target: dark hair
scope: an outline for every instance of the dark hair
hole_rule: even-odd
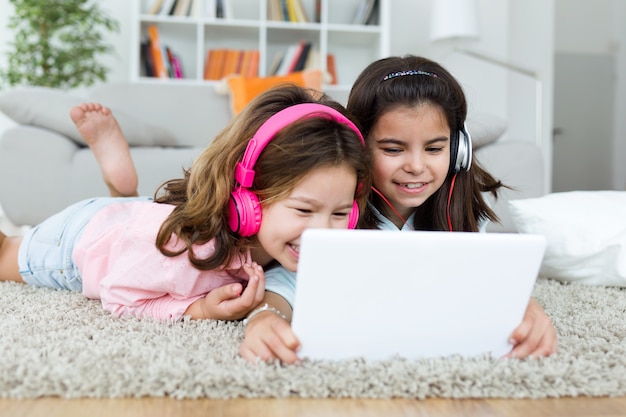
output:
[[[453,76],[439,64],[426,58],[410,55],[399,57],[389,57],[375,61],[363,70],[353,85],[348,100],[347,109],[358,120],[360,129],[367,141],[371,131],[381,116],[386,113],[402,107],[417,108],[425,103],[440,107],[450,128],[451,147],[451,159],[455,156],[459,138],[459,132],[463,129],[467,113],[467,103],[461,86]],[[497,190],[504,185],[473,160],[470,171],[461,170],[457,175],[456,183],[450,204],[450,215],[453,231],[477,231],[482,220],[498,221],[497,217],[482,196],[481,192],[489,192],[497,198]],[[446,180],[440,189],[420,206],[416,208],[413,227],[417,230],[448,230],[447,201],[455,169],[451,166]],[[367,228],[374,228],[378,226],[378,221],[372,210],[366,210],[361,226]],[[372,193],[369,198],[374,207],[381,209],[384,203],[380,197]]]
[[[318,103],[326,105],[346,115],[345,108],[321,93],[311,91],[292,85],[283,85],[267,91],[258,96],[230,121],[184,173],[184,178],[169,180],[156,192],[155,201],[177,206],[161,226],[157,239],[157,246],[165,256],[175,256],[187,251],[191,263],[199,269],[212,269],[230,263],[237,254],[242,254],[254,244],[254,239],[241,237],[230,230],[227,220],[230,196],[235,184],[234,174],[236,165],[242,158],[249,141],[262,124],[273,115],[286,108],[300,103]],[[347,165],[354,171],[358,184],[364,184],[355,191],[355,198],[363,211],[371,183],[371,165],[368,151],[355,131],[344,124],[322,116],[302,118],[281,129],[264,148],[255,165],[256,174],[251,190],[257,195],[262,206],[270,204],[287,196],[308,173],[317,168]],[[206,258],[197,258],[192,245],[204,243],[216,238],[215,252]],[[186,245],[183,249],[176,251],[165,249],[173,234],[177,235]]]

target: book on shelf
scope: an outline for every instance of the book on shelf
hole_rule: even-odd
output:
[[[143,65],[146,77],[157,77],[156,69],[157,65],[153,54],[152,41],[149,39],[141,42],[140,49],[141,47],[141,61]],[[166,46],[162,52],[165,59],[165,68],[168,78],[184,78],[181,62],[179,57],[174,53],[170,47]],[[162,75],[161,78],[165,78]]]
[[[203,72],[203,79],[205,80],[209,80],[211,76],[211,67],[212,61],[214,58],[215,51],[214,49],[210,49],[207,53]]]
[[[311,45],[305,64],[304,69],[320,69],[321,71],[321,59],[320,52],[319,48],[312,46]]]
[[[293,72],[300,71],[306,68],[306,64],[308,60],[308,57],[312,48],[312,43],[301,39],[298,43],[290,45],[283,52],[277,52],[270,68],[270,74],[275,75],[286,75]]]
[[[355,24],[367,24],[373,14],[375,9],[378,9],[377,0],[361,0],[357,7],[352,23]]]
[[[274,21],[303,22],[308,22],[309,20],[308,16],[301,0],[268,0],[267,5],[268,9],[267,14],[269,20]]]
[[[298,22],[298,16],[297,16],[295,7],[294,0],[286,0],[287,12],[288,17],[288,21],[293,22]]]
[[[241,60],[241,67],[237,73],[245,77],[255,77],[258,75],[259,55],[259,51],[250,49],[242,51]]]
[[[289,21],[289,14],[287,0],[280,0],[281,14],[283,22],[284,21]]]
[[[234,17],[234,7],[232,2],[236,0],[215,0],[215,15],[217,18],[230,19]]]
[[[182,68],[181,67],[180,60],[177,55],[174,54],[170,47],[166,47],[166,55],[169,62],[170,70],[171,68],[170,74],[170,78],[176,78],[178,79],[183,78]]]
[[[280,21],[284,20],[283,17],[282,9],[281,4],[281,0],[268,0],[267,4],[268,8],[268,16],[269,20],[274,21]]]
[[[242,54],[241,50],[231,49],[227,49],[225,54],[223,68],[221,73],[218,79],[220,79],[225,76],[234,74],[238,74],[240,63],[240,58]]]
[[[326,64],[326,68],[329,75],[330,76],[330,80],[329,84],[334,85],[338,84],[337,70],[336,69],[335,55],[331,53],[327,54]]]
[[[161,8],[159,12],[159,15],[163,16],[172,15],[176,5],[176,0],[163,0],[163,3]]]
[[[300,44],[295,44],[288,46],[281,61],[280,65],[277,70],[275,75],[285,75],[289,73],[291,68],[292,64],[297,57],[298,51],[300,47]]]
[[[203,0],[191,0],[192,2],[189,11],[189,16],[192,17],[202,17],[203,15],[203,9],[202,11],[203,4]]]
[[[303,53],[307,42],[306,42],[302,40],[296,44],[295,52],[293,56],[290,60],[286,73],[291,73],[295,71],[301,56]]]
[[[184,73],[182,67],[182,65],[180,59],[177,55],[173,55],[172,60],[172,65],[174,69],[174,73],[176,78],[180,79],[184,78]]]
[[[207,53],[207,58],[205,63],[204,76],[204,80],[219,80],[226,76],[235,74],[247,77],[253,77],[258,75],[259,59],[259,50],[242,50],[226,48],[210,49]]]
[[[222,48],[216,49],[210,49],[207,54],[207,58],[205,66],[204,77],[205,80],[216,80],[220,79],[223,70],[224,60],[225,62],[226,49]]]
[[[314,17],[314,21],[318,23],[322,22],[321,21],[321,1],[323,0],[316,0],[315,4]]]
[[[150,44],[150,50],[152,57],[153,66],[154,70],[154,76],[158,78],[167,78],[168,74],[166,60],[164,54],[164,50],[161,44],[159,33],[158,29],[156,25],[150,25],[148,29]]]
[[[163,0],[154,0],[148,12],[148,14],[153,15],[155,15],[159,13],[163,4]]]
[[[296,19],[296,22],[308,22],[309,20],[308,16],[304,7],[302,3],[302,0],[289,0],[290,2],[291,7],[293,8]]]
[[[365,24],[368,25],[377,25],[379,24],[379,20],[380,8],[378,4],[378,0],[376,0],[376,1],[371,11],[371,12],[367,18]]]
[[[312,46],[312,42],[304,42],[301,49],[296,61],[292,68],[291,72],[295,72],[304,70],[306,65],[307,60]]]
[[[203,13],[204,17],[211,19],[214,19],[216,16],[216,9],[217,7],[216,0],[199,0],[204,2],[204,9]]]
[[[175,8],[173,14],[175,16],[188,16],[191,4],[191,0],[177,0]]]
[[[270,65],[268,74],[272,75],[276,75],[278,71],[278,68],[281,66],[284,55],[284,51],[277,51],[274,55],[274,56]]]
[[[250,63],[247,69],[247,72],[243,75],[251,78],[253,77],[257,77],[259,73],[260,51],[257,49],[253,50],[250,57]]]
[[[143,64],[146,77],[154,77],[154,67],[152,59],[152,55],[150,49],[150,40],[143,40],[140,45],[140,51],[141,61]]]

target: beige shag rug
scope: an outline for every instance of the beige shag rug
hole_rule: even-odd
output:
[[[91,301],[78,294],[31,287],[12,283],[0,283],[0,396],[10,398],[31,398],[45,396],[105,398],[110,397],[170,396],[176,398],[289,397],[328,398],[348,397],[387,398],[397,397],[412,398],[538,398],[572,396],[626,396],[626,290],[558,283],[550,280],[539,280],[533,293],[553,320],[559,334],[560,346],[558,354],[538,360],[494,359],[487,357],[465,359],[454,357],[416,361],[397,359],[381,362],[369,362],[357,359],[338,362],[306,362],[298,367],[275,364],[249,364],[238,356],[238,348],[243,335],[240,322],[198,321],[159,323],[154,321],[116,318],[104,312],[98,301]]]

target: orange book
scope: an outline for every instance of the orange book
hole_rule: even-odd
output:
[[[258,76],[258,72],[260,55],[259,50],[251,50],[250,64],[247,71],[247,73],[243,75],[249,77],[251,77],[250,78]]]
[[[235,73],[240,75],[241,73],[242,75],[242,71],[244,64],[245,52],[247,51],[243,50],[239,50],[238,53],[237,64]]]
[[[252,50],[244,50],[241,54],[241,65],[239,69],[238,74],[246,77],[249,70],[250,63],[251,65]]]
[[[212,48],[207,53],[207,54],[204,67],[203,78],[205,80],[210,80],[211,72],[211,65],[214,58],[215,52]]]
[[[334,54],[329,53],[328,55],[327,53],[327,60],[326,67],[327,71],[331,78],[331,80],[330,84],[335,85],[338,83],[335,58]]]
[[[216,79],[220,79],[225,76],[233,74],[237,74],[237,72],[239,61],[239,56],[241,55],[241,51],[233,49],[227,49],[225,53],[224,63],[223,70],[219,77]]]
[[[225,59],[226,49],[211,49],[208,53],[206,66],[205,69],[205,79],[210,80],[219,80],[221,76]]]
[[[164,58],[163,53],[163,49],[160,41],[158,29],[156,25],[150,25],[148,29],[149,33],[150,41],[150,53],[152,54],[154,70],[154,76],[160,78],[168,78],[168,72],[166,67]]]

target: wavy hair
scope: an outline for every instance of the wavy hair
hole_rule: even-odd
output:
[[[358,120],[360,128],[367,142],[369,134],[381,116],[395,109],[404,107],[417,108],[424,104],[435,105],[442,110],[450,130],[451,141],[459,141],[459,131],[463,129],[467,114],[467,102],[461,86],[453,76],[439,64],[426,58],[410,55],[385,58],[375,61],[364,69],[355,82],[348,98],[347,109]],[[453,230],[462,231],[477,231],[482,220],[498,221],[498,217],[485,201],[481,193],[488,192],[497,198],[498,189],[505,186],[485,170],[476,160],[472,160],[471,169],[458,172],[450,204],[450,214]],[[455,170],[450,169],[446,180],[440,189],[420,206],[416,208],[413,227],[417,230],[448,230],[447,200]],[[367,210],[362,219],[361,226],[365,228],[378,228],[378,221],[372,210]],[[384,210],[386,205],[380,197],[372,193],[370,199],[374,207]],[[384,79],[391,74],[396,75]]]
[[[191,263],[199,269],[214,269],[231,263],[237,255],[242,255],[256,244],[254,238],[242,238],[229,229],[227,218],[229,199],[235,184],[234,174],[236,165],[242,158],[248,142],[263,123],[274,114],[290,106],[303,103],[319,103],[331,107],[347,116],[345,108],[323,94],[292,85],[284,85],[267,91],[256,98],[221,130],[210,144],[195,160],[189,169],[185,170],[183,178],[167,181],[156,191],[155,201],[176,206],[160,228],[155,244],[165,256],[176,256],[187,251]],[[347,166],[355,172],[358,184],[363,184],[355,192],[355,198],[363,211],[371,184],[370,179],[371,165],[368,151],[355,132],[344,124],[324,117],[309,117],[295,121],[278,132],[261,153],[255,165],[255,180],[250,190],[257,195],[262,206],[268,205],[287,196],[300,181],[314,169],[329,166]],[[205,243],[215,238],[215,252],[206,258],[198,257],[192,245]],[[169,251],[165,246],[174,234],[186,244],[180,251]]]

